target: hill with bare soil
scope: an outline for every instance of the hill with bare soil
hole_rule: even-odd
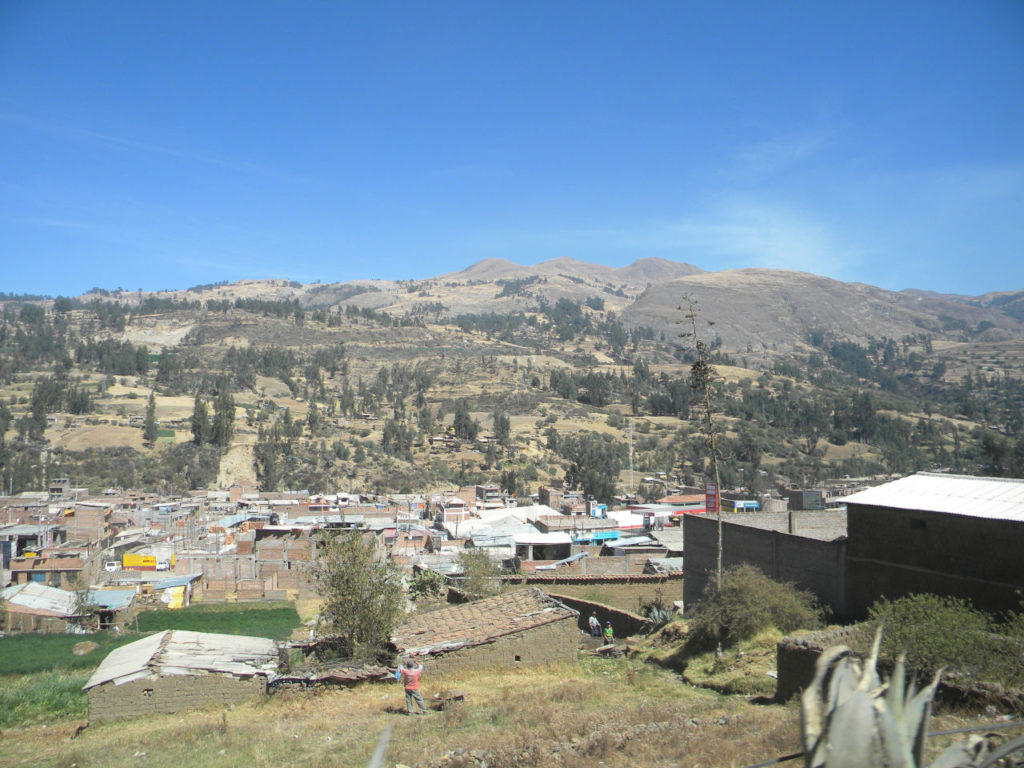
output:
[[[714,387],[722,482],[760,492],[780,482],[937,468],[998,474],[1024,473],[1024,438],[1024,292],[965,297],[883,289],[780,270],[701,271],[689,265],[649,259],[618,269],[561,258],[528,268],[493,259],[437,278],[305,285],[281,280],[247,281],[159,293],[114,292],[56,301],[6,301],[0,323],[0,430],[7,450],[0,455],[0,477],[10,489],[30,490],[59,472],[91,485],[225,485],[242,476],[271,489],[412,491],[488,482],[522,495],[541,483],[564,480],[600,497],[635,491],[652,496],[675,484],[700,484],[709,468],[698,399],[688,380],[695,348],[689,313],[717,371]],[[197,399],[209,412],[232,397],[230,443],[209,446],[191,420]],[[148,443],[143,437],[150,393],[154,398],[157,439]]]

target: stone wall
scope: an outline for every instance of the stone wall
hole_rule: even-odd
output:
[[[753,565],[774,580],[791,583],[816,595],[829,607],[837,620],[845,620],[849,614],[846,595],[846,539],[827,541],[742,525],[723,520],[722,531],[723,568],[744,564]],[[705,587],[716,570],[718,520],[687,514],[684,519],[685,561],[685,606],[687,610],[702,599]]]
[[[580,635],[573,616],[514,634],[501,637],[491,642],[418,659],[424,665],[424,685],[429,691],[432,677],[468,670],[495,667],[513,668],[523,666],[536,666],[562,662],[575,664]]]
[[[106,721],[153,714],[178,712],[215,705],[225,707],[267,692],[266,678],[261,675],[244,678],[218,674],[200,675],[173,675],[147,680],[139,680],[116,686],[111,682],[93,687],[88,692],[89,722]]]

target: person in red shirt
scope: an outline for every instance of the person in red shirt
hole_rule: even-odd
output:
[[[423,670],[422,665],[414,667],[414,662],[410,659],[405,662],[404,668],[400,668],[398,676],[404,685],[405,691],[407,714],[411,715],[414,714],[413,704],[414,700],[419,709],[418,714],[423,714],[428,713],[419,689],[419,680]]]

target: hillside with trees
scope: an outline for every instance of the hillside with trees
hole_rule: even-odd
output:
[[[899,292],[770,270],[705,273],[685,265],[649,260],[620,270],[561,260],[531,267],[489,262],[432,280],[303,285],[279,280],[210,285],[153,294],[96,289],[78,298],[3,295],[0,310],[0,479],[6,492],[37,490],[57,476],[97,490],[117,486],[169,491],[228,484],[239,477],[255,480],[265,490],[404,492],[490,481],[522,495],[543,482],[562,479],[603,500],[631,490],[654,496],[675,484],[698,484],[707,478],[709,458],[691,379],[695,343],[682,306],[696,308],[696,333],[707,346],[723,486],[761,490],[782,481],[808,485],[830,478],[936,470],[1024,477],[1024,292],[965,297]]]

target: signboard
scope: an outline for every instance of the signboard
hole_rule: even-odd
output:
[[[717,514],[719,510],[718,505],[718,490],[716,484],[707,484],[705,490],[705,509],[707,514]]]

